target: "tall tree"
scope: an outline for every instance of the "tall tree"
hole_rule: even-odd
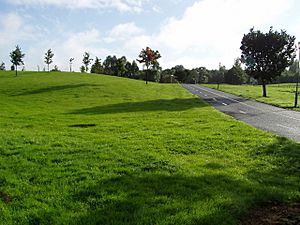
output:
[[[13,63],[15,71],[16,71],[16,77],[17,75],[17,66],[22,65],[24,65],[23,59],[25,55],[26,54],[22,53],[21,48],[17,45],[15,50],[10,53],[11,60],[9,60]]]
[[[99,58],[97,56],[96,58],[93,65],[91,67],[91,73],[102,74],[103,72],[103,67]]]
[[[263,33],[259,30],[255,31],[254,28],[251,28],[249,33],[244,35],[241,44],[242,55],[241,56],[242,61],[246,66],[246,73],[250,76],[256,79],[261,81],[263,89],[263,97],[267,96],[266,88],[266,84],[282,74],[281,73],[286,69],[285,68],[292,64],[293,60],[295,57],[295,49],[294,47],[295,37],[287,34],[286,31],[282,30],[280,32],[276,31],[271,27],[267,33]]]
[[[124,77],[126,73],[126,66],[127,60],[125,56],[121,56],[123,57],[118,58],[116,64],[116,72],[117,74],[115,75],[119,76]]]
[[[89,63],[90,65],[93,59],[90,58],[90,54],[87,52],[85,52],[83,56],[83,63],[85,66],[85,72],[88,72],[88,69]]]
[[[53,62],[52,57],[53,59],[54,54],[51,49],[48,49],[46,53],[45,54],[45,58],[44,56],[45,61],[44,61],[47,65],[48,69],[48,73],[50,70],[49,69],[49,65]]]
[[[224,77],[224,82],[228,84],[240,85],[241,84],[245,83],[247,79],[246,74],[244,71],[241,66],[240,59],[236,59],[232,68],[225,72]]]
[[[148,47],[147,47],[141,51],[138,57],[141,58],[136,60],[140,63],[144,63],[144,66],[145,64],[147,70],[146,71],[146,85],[148,82],[148,75],[149,69],[151,69],[158,63],[156,63],[159,58],[161,58],[161,56],[159,52],[157,51],[155,51]]]

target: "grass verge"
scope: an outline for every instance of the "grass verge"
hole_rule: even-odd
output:
[[[205,86],[216,89],[243,97],[253,99],[257,101],[269,104],[280,107],[295,110],[299,110],[300,112],[299,103],[297,108],[294,107],[295,97],[295,84],[277,84],[267,85],[267,97],[262,97],[262,89],[261,85],[236,85],[220,84],[218,89],[217,84],[205,84]],[[300,97],[298,97],[298,101],[300,104]]]

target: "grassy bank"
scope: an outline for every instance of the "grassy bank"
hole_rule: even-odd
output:
[[[220,84],[219,86],[219,90],[255,100],[280,107],[287,108],[295,110],[300,110],[300,108],[294,108],[295,94],[295,84],[277,84],[267,85],[267,97],[262,97],[262,89],[261,85],[236,85]],[[205,84],[204,86],[216,89],[218,88],[217,84]],[[298,97],[298,101],[300,104],[300,97]]]
[[[252,207],[274,201],[279,202],[294,201],[300,198],[299,185],[300,181],[299,164],[300,145],[284,138],[280,138],[248,126],[218,112],[176,84],[157,84],[115,77],[74,73],[22,73],[16,78],[11,72],[0,72],[0,224],[177,224],[237,224],[240,217]]]

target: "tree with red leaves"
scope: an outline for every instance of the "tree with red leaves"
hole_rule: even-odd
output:
[[[136,60],[140,63],[144,63],[147,69],[146,72],[146,85],[148,82],[148,73],[149,69],[153,68],[153,67],[156,63],[159,58],[161,58],[160,52],[152,50],[150,47],[146,47],[146,49],[142,49],[142,50],[139,55],[139,58],[141,58]]]

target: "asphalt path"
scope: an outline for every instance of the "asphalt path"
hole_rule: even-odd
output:
[[[273,106],[247,99],[227,93],[201,86],[192,84],[183,84],[181,85],[192,93],[200,97],[207,102],[220,111],[229,115],[237,119],[247,123],[257,128],[272,132],[281,136],[283,136],[294,140],[300,142],[300,112],[293,111]]]

